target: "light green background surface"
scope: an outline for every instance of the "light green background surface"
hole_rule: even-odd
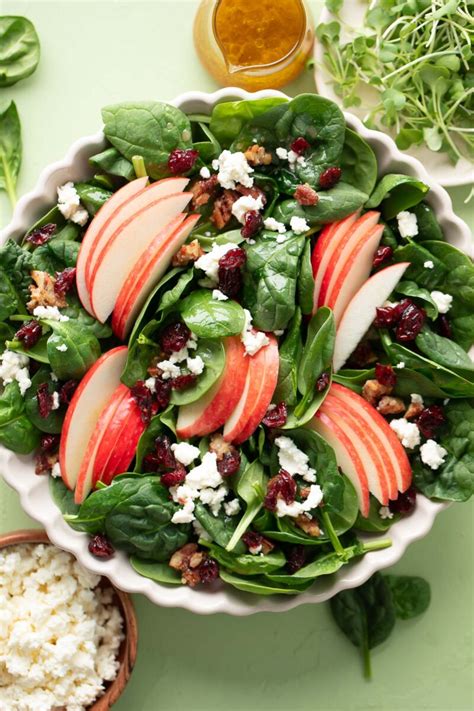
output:
[[[135,599],[140,631],[138,664],[125,693],[115,707],[119,711],[350,711],[354,710],[395,711],[466,711],[473,708],[473,503],[454,506],[440,516],[428,537],[412,546],[394,570],[401,573],[422,575],[432,583],[432,608],[419,620],[398,623],[391,640],[373,652],[374,680],[369,684],[362,679],[357,653],[333,625],[326,605],[301,607],[288,613],[273,615],[266,613],[246,618],[233,618],[226,616],[200,617],[181,610],[158,609],[141,596]],[[1,14],[24,14],[34,21],[42,41],[42,60],[36,75],[10,89],[0,90],[0,100],[16,99],[24,128],[24,162],[19,185],[19,195],[32,188],[42,167],[62,157],[76,137],[95,132],[100,126],[100,107],[116,100],[150,98],[167,99],[190,89],[211,90],[216,88],[197,61],[191,41],[192,19],[197,2],[191,0],[107,1],[0,1]],[[21,510],[17,495],[0,482],[0,532],[35,525]],[[464,204],[468,188],[450,190],[458,214],[472,224],[474,203]],[[289,94],[315,88],[310,73],[288,88]],[[9,210],[3,197],[0,202],[0,224],[5,224]],[[316,15],[321,3],[312,3]]]

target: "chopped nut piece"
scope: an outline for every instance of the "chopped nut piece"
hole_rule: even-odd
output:
[[[210,200],[220,188],[216,174],[207,179],[198,181],[192,185],[190,189],[193,195],[192,204],[192,209],[195,209],[208,203]]]
[[[239,192],[227,189],[215,200],[213,212],[210,219],[218,229],[224,228],[232,218],[232,206],[239,198]]]
[[[170,567],[182,573],[182,583],[193,587],[200,583],[207,583],[211,582],[218,577],[219,570],[216,561],[210,558],[206,552],[199,550],[197,544],[193,543],[188,543],[174,553],[169,562]]]
[[[209,451],[210,451],[216,454],[218,460],[222,459],[225,455],[230,453],[234,451],[235,447],[231,444],[225,441],[223,435],[219,433],[216,433],[211,436],[209,447]]]
[[[412,419],[419,416],[424,408],[424,404],[416,402],[411,402],[404,416],[406,420]]]
[[[388,396],[383,396],[380,400],[378,404],[377,409],[382,415],[393,415],[398,414],[405,411],[405,404],[401,398]]]
[[[191,262],[195,262],[205,253],[198,240],[196,239],[188,244],[184,244],[172,258],[172,267],[179,267],[188,265]]]
[[[298,516],[295,520],[295,524],[308,535],[312,537],[320,537],[321,533],[318,523],[315,518],[309,518],[303,514]]]
[[[264,206],[267,201],[267,197],[264,191],[260,188],[256,186],[246,187],[240,184],[237,184],[234,190],[242,196],[250,196],[256,200],[260,197]]]
[[[51,472],[54,466],[59,460],[59,452],[41,452],[36,456],[35,465],[35,474],[38,475],[46,474]]]
[[[294,194],[294,197],[299,204],[303,206],[313,206],[317,204],[319,200],[319,197],[317,193],[308,183],[304,184],[298,185],[296,190]]]
[[[194,569],[198,567],[203,561],[205,556],[204,552],[200,551],[199,551],[192,554],[189,560],[189,567],[193,568]]]
[[[60,309],[68,306],[64,294],[57,294],[54,287],[56,279],[46,272],[32,269],[31,276],[36,285],[30,285],[29,288],[31,298],[27,305],[28,310],[31,312],[38,306],[55,306]]]
[[[245,151],[244,155],[248,163],[253,166],[265,165],[269,165],[272,161],[272,157],[271,153],[267,152],[265,148],[257,144],[253,144]]]
[[[383,396],[391,393],[392,388],[381,384],[377,380],[373,379],[374,380],[367,380],[362,389],[362,395],[369,403],[375,407]]]

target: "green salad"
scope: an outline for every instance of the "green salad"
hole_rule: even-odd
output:
[[[58,199],[18,242],[8,239],[0,248],[0,443],[20,455],[35,454],[36,474],[49,477],[51,495],[72,529],[88,534],[90,554],[106,561],[119,549],[125,551],[137,573],[165,585],[225,584],[256,595],[297,594],[368,552],[390,546],[390,527],[416,510],[418,495],[445,501],[467,501],[474,490],[474,365],[467,352],[474,341],[474,266],[468,257],[448,242],[430,206],[428,185],[405,174],[380,174],[372,147],[347,126],[341,110],[329,100],[308,93],[291,100],[276,98],[219,103],[209,115],[189,114],[160,102],[124,103],[104,108],[104,150],[90,158],[90,177],[58,186]]]

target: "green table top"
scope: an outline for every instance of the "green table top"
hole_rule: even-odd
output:
[[[135,599],[140,631],[138,663],[126,691],[115,707],[119,711],[222,711],[354,710],[399,711],[466,711],[473,707],[473,503],[453,506],[439,517],[427,538],[412,545],[394,571],[422,575],[432,583],[432,607],[422,618],[398,624],[390,641],[373,651],[374,680],[369,683],[362,679],[356,650],[341,636],[329,617],[327,605],[304,606],[278,616],[265,613],[243,619],[221,615],[201,617],[182,610],[160,609],[141,597]],[[210,91],[218,87],[200,66],[193,49],[191,30],[197,0],[162,0],[146,1],[2,0],[1,14],[24,14],[34,21],[42,42],[42,60],[36,74],[13,88],[0,90],[0,101],[15,98],[21,115],[24,134],[24,161],[19,184],[19,195],[34,187],[40,169],[63,156],[74,139],[98,130],[101,106],[120,100],[150,98],[170,99],[181,92],[194,89]],[[0,480],[0,532],[37,525],[22,512],[17,495]],[[473,223],[473,203],[464,204],[469,188],[450,189],[457,214]],[[309,72],[286,89],[290,94],[314,90],[313,76]],[[0,224],[6,224],[10,210],[2,195],[0,199]],[[310,2],[316,17],[321,2]]]

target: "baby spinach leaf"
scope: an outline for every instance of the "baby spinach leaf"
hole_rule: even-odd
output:
[[[313,307],[314,280],[311,259],[311,242],[308,238],[306,241],[300,266],[300,271],[298,279],[298,302],[303,314],[307,315],[312,313]]]
[[[76,529],[92,534],[104,532],[114,544],[127,552],[153,561],[162,562],[167,561],[174,552],[188,541],[191,527],[187,524],[172,524],[170,520],[179,507],[169,498],[169,491],[161,484],[156,476],[128,477],[113,480],[111,485],[93,492],[82,504],[77,515],[65,518]]]
[[[79,300],[75,297],[68,296],[68,307],[61,309],[61,314],[68,316],[70,320],[83,327],[99,339],[104,339],[109,338],[112,334],[112,329],[107,323],[103,324],[98,321],[80,306]]]
[[[293,523],[291,518],[287,517],[276,517],[276,526],[277,530],[269,529],[268,524],[262,534],[269,539],[294,545],[317,546],[328,543],[327,538],[317,537],[312,537],[306,534],[298,527]],[[262,530],[259,526],[258,530]]]
[[[379,182],[366,204],[366,208],[374,208],[381,205],[385,219],[390,219],[396,216],[400,212],[408,209],[418,204],[429,190],[428,186],[418,179],[407,175],[399,174],[386,174]]]
[[[245,315],[242,307],[234,300],[222,301],[213,300],[211,291],[202,289],[193,292],[180,303],[180,311],[182,319],[194,334],[201,338],[220,338],[241,333],[245,323]]]
[[[198,240],[200,244],[205,251],[210,251],[214,243],[215,244],[226,244],[230,242],[237,245],[243,243],[244,239],[241,233],[241,229],[235,229],[219,234],[212,234],[210,235],[202,234],[202,232],[194,233],[193,237]],[[201,225],[198,226],[201,230]]]
[[[69,321],[62,322],[45,320],[41,322],[49,326],[52,332],[47,341],[47,351],[49,362],[54,373],[62,380],[74,379],[79,380],[100,356],[101,351],[98,339],[82,326],[73,323]]]
[[[247,530],[263,506],[263,495],[266,488],[266,479],[263,466],[259,461],[254,461],[237,473],[234,478],[233,487],[234,491],[246,504],[246,509],[226,547],[226,551],[233,551],[243,535]]]
[[[163,315],[158,319],[153,319],[144,326],[136,339],[129,347],[126,364],[120,380],[129,387],[132,387],[137,381],[146,379],[147,375],[147,370],[154,356],[158,354],[159,350],[159,345],[151,339],[160,327],[163,320]]]
[[[33,360],[45,364],[49,364],[49,360],[47,352],[47,346],[48,334],[44,334],[34,346],[28,349],[25,349],[23,343],[15,338],[11,341],[7,341],[7,346],[9,349],[27,356]]]
[[[213,339],[200,339],[198,343],[198,347],[196,351],[192,353],[192,357],[198,356],[202,358],[205,367],[203,373],[198,376],[194,385],[183,390],[172,390],[171,398],[170,402],[174,405],[185,405],[196,401],[208,391],[220,377],[224,369],[225,363],[225,350],[222,341]]]
[[[68,224],[66,220],[59,210],[57,204],[51,208],[34,223],[25,234],[22,244],[28,247],[29,243],[25,239],[33,232],[48,224],[55,224],[57,230]]]
[[[90,215],[94,216],[110,197],[114,193],[99,186],[84,182],[75,183],[75,188],[80,198],[81,202],[87,210]]]
[[[49,476],[49,491],[54,502],[63,515],[76,515],[80,507],[74,502],[74,492],[67,488],[61,477],[55,477]]]
[[[0,20],[0,87],[8,87],[29,76],[34,72],[38,64],[40,55],[40,46],[39,39],[34,26],[27,18],[20,16],[2,16]]]
[[[236,517],[229,517],[222,511],[215,517],[206,506],[197,501],[194,513],[197,520],[198,520],[214,542],[223,548],[227,546],[233,535],[237,525]],[[245,552],[244,544],[240,542],[235,548],[236,553]]]
[[[244,276],[244,284],[243,297],[244,305],[251,311],[255,327],[265,331],[272,331],[286,328],[295,310],[295,299],[299,260],[305,245],[305,236],[290,236],[282,243],[276,243],[275,233],[263,231],[253,245],[246,245],[247,261]]]
[[[397,284],[395,292],[412,298],[419,299],[423,302],[422,305],[429,317],[434,320],[438,317],[438,308],[436,303],[431,296],[430,292],[422,287],[420,287],[413,281],[402,281]]]
[[[4,270],[0,269],[0,321],[6,320],[10,315],[18,312],[21,308],[21,301],[19,304],[19,297],[11,281]]]
[[[135,465],[134,472],[140,472],[141,470],[144,456],[153,450],[155,439],[163,432],[163,426],[161,418],[162,413],[161,413],[151,418],[150,422],[138,441],[135,457]]]
[[[286,584],[290,585],[298,581],[305,580],[303,581],[314,580],[321,576],[333,574],[355,556],[363,554],[363,546],[354,545],[345,549],[345,554],[344,558],[333,552],[321,554],[313,561],[305,565],[293,574],[287,574],[279,573],[267,575],[268,579],[281,584]]]
[[[364,517],[359,513],[353,527],[357,529],[357,530],[375,533],[388,531],[390,527],[400,519],[400,514],[393,514],[393,518],[381,518],[379,513],[381,506],[380,502],[371,495],[370,498],[370,504],[368,516]]]
[[[210,556],[216,560],[222,566],[227,570],[238,575],[248,575],[252,576],[266,573],[270,573],[284,566],[286,562],[285,554],[281,551],[275,550],[265,555],[254,555],[247,553],[235,554],[223,549],[216,545],[203,541],[203,545],[209,549]]]
[[[364,369],[360,370],[354,369],[343,369],[332,375],[332,380],[360,394],[363,386],[366,380],[375,378],[375,368],[370,369]]]
[[[278,402],[285,401],[288,406],[295,406],[297,399],[297,377],[299,360],[303,346],[302,344],[301,329],[302,319],[301,310],[297,307],[290,323],[286,336],[282,344],[279,349],[279,370],[277,387],[274,396],[274,400]]]
[[[418,233],[415,239],[418,241],[434,240],[439,241],[444,241],[444,235],[433,210],[427,203],[423,201],[412,207],[409,211],[415,214],[417,219]]]
[[[80,248],[80,244],[74,241],[54,239],[39,247],[34,250],[31,256],[33,268],[40,271],[45,271],[52,275],[56,272],[61,271],[67,267],[75,267]]]
[[[157,180],[169,174],[167,165],[170,152],[175,149],[187,149],[192,148],[191,124],[187,116],[177,108],[161,102],[144,101],[123,103],[105,107],[102,111],[102,116],[104,123],[104,132],[108,140],[126,158],[131,161],[134,156],[139,155],[143,157],[148,175]]]
[[[31,422],[40,430],[47,433],[60,433],[65,412],[63,408],[52,410],[46,418],[41,417],[38,406],[37,392],[40,385],[44,383],[48,384],[48,390],[51,395],[56,389],[56,385],[51,379],[51,372],[46,368],[40,368],[31,379],[31,387],[25,392],[25,412]]]
[[[242,591],[264,596],[278,594],[291,595],[300,594],[312,584],[312,581],[303,583],[300,585],[286,586],[271,582],[264,577],[255,576],[249,579],[220,570],[220,579],[229,584],[233,587]]]
[[[99,153],[89,158],[89,162],[94,166],[98,168],[105,173],[119,177],[123,177],[128,181],[132,180],[136,177],[132,162],[125,158],[115,147],[110,147]]]
[[[168,563],[160,563],[153,561],[145,560],[137,556],[132,555],[130,558],[131,567],[141,576],[154,580],[156,582],[171,585],[182,585],[181,576],[178,571],[170,567]]]
[[[39,432],[28,418],[25,412],[24,398],[22,396],[17,382],[13,381],[5,386],[0,396],[0,443],[9,449],[19,454],[29,454],[39,446]]]
[[[459,373],[470,380],[474,375],[474,364],[466,351],[451,339],[440,336],[432,331],[426,324],[416,339],[416,344],[420,351],[435,362]]]
[[[198,122],[197,125],[200,133],[199,140],[194,139],[193,144],[193,148],[198,151],[201,162],[210,163],[213,159],[218,157],[222,151],[222,148],[219,142],[210,129],[204,122]],[[194,128],[197,124],[192,124]],[[194,136],[194,130],[193,132],[193,138]]]
[[[159,312],[166,312],[176,305],[184,294],[194,278],[194,270],[191,266],[191,268],[181,273],[175,285],[168,289],[162,291],[162,295],[158,303],[157,310]],[[163,279],[162,281],[162,288],[163,286]]]
[[[13,337],[14,333],[14,329],[12,328],[6,323],[0,322],[0,345],[3,351],[3,346],[7,340]]]
[[[5,190],[13,207],[16,201],[16,183],[22,160],[22,151],[21,126],[16,104],[12,101],[2,110],[0,110],[0,189]]]
[[[344,142],[340,164],[342,171],[342,180],[347,183],[361,190],[368,195],[372,193],[377,180],[377,160],[374,152],[368,143],[357,133],[346,127]]]
[[[140,331],[144,328],[147,317],[159,303],[160,299],[164,292],[166,285],[171,288],[176,279],[182,272],[182,268],[174,268],[169,271],[166,274],[151,291],[136,320],[129,338],[129,347],[131,347],[136,340]]]
[[[447,272],[446,268],[442,260],[438,259],[426,248],[425,243],[421,244],[410,242],[395,249],[393,256],[394,261],[399,262],[408,261],[410,264],[403,277],[408,281],[415,282],[420,288],[424,288],[429,291],[437,289],[440,284],[443,283]],[[429,269],[424,266],[427,261],[433,262],[433,268]]]
[[[229,147],[232,142],[240,133],[244,125],[256,117],[274,107],[287,102],[287,99],[278,97],[265,98],[267,99],[235,101],[219,103],[215,105],[212,111],[210,125],[210,129],[219,142],[226,148]],[[244,149],[248,147],[249,143]]]
[[[333,188],[319,192],[319,202],[313,206],[304,207],[295,200],[285,200],[277,205],[273,214],[274,218],[288,225],[293,215],[305,218],[310,226],[321,225],[339,220],[361,208],[367,202],[368,195],[359,189],[341,181]]]
[[[385,580],[391,590],[396,616],[401,619],[411,619],[418,616],[427,610],[430,604],[431,598],[431,591],[429,583],[421,577],[415,576],[386,575]]]
[[[333,313],[328,307],[323,307],[318,310],[309,323],[306,341],[301,357],[298,369],[298,388],[303,397],[314,393],[316,382],[323,371],[329,369],[333,355],[336,331]]]
[[[403,397],[407,397],[416,392],[424,397],[440,398],[444,398],[448,397],[448,393],[434,383],[430,377],[420,372],[406,368],[397,371],[397,382],[394,391],[395,394]]]

